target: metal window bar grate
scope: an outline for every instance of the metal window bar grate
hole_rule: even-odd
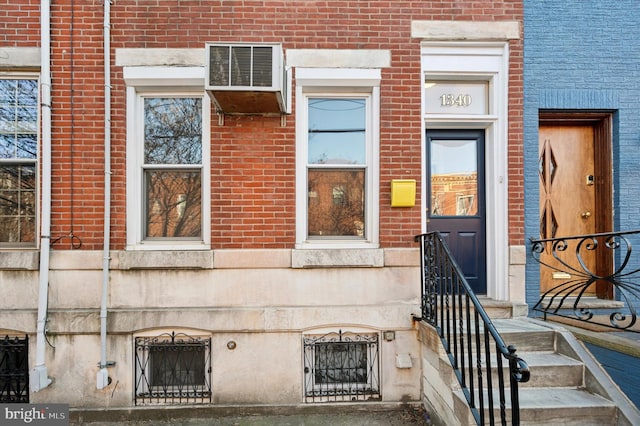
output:
[[[420,243],[421,262],[422,306],[421,320],[433,326],[438,334],[476,422],[480,425],[497,423],[517,425],[520,423],[518,383],[528,382],[530,374],[527,363],[516,355],[516,348],[511,345],[507,346],[493,324],[469,285],[439,232],[433,232],[416,236],[415,240]]]
[[[336,402],[380,400],[379,375],[379,339],[377,334],[362,334],[346,333],[341,330],[336,333],[330,333],[320,336],[307,336],[303,338],[304,352],[304,382],[305,402]]]
[[[20,337],[13,337],[6,335],[0,341],[0,403],[29,403],[29,380],[28,357],[28,336]]]
[[[211,339],[189,336],[183,333],[171,332],[152,337],[135,337],[135,405],[158,404],[174,405],[210,403],[212,397],[210,376],[211,372]]]

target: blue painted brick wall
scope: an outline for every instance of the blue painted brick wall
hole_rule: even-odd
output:
[[[585,342],[586,346],[589,350],[601,364],[614,381],[619,385],[621,389],[636,406],[640,406],[640,377],[636,373],[640,367],[640,358],[605,347]]]
[[[539,236],[537,157],[538,135],[538,110],[543,108],[572,109],[604,109],[616,111],[614,123],[614,230],[640,229],[640,0],[592,0],[578,1],[556,0],[525,0],[524,48],[525,101],[524,124],[525,138],[525,234],[527,238]],[[529,257],[527,264],[527,302],[531,305],[539,296],[538,265]],[[635,242],[636,258],[640,257],[640,242]]]

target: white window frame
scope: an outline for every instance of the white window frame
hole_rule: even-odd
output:
[[[296,249],[340,249],[379,248],[379,169],[380,87],[381,73],[379,69],[325,68],[296,68],[296,213]],[[341,237],[317,239],[308,237],[308,224],[307,220],[308,202],[307,170],[308,164],[308,99],[317,97],[338,98],[358,97],[366,99],[366,126],[365,229],[363,238]]]
[[[0,249],[8,249],[13,250],[37,248],[39,244],[40,222],[40,185],[41,141],[41,84],[39,74],[26,72],[18,73],[10,72],[8,73],[0,73],[0,79],[7,80],[32,80],[36,82],[37,86],[37,100],[36,135],[36,145],[37,153],[35,159],[16,158],[0,160],[0,164],[15,165],[33,165],[35,169],[35,189],[34,210],[35,214],[34,235],[34,242],[18,242],[14,243],[4,242],[0,242]]]
[[[204,67],[124,67],[124,78],[127,85],[127,177],[126,181],[127,195],[127,250],[210,250],[210,130],[211,102],[204,90]],[[144,147],[144,99],[150,97],[202,97],[202,161],[200,166],[202,175],[202,209],[201,216],[202,224],[201,239],[197,240],[174,239],[148,240],[144,239],[145,220],[144,215],[144,187],[143,183]]]

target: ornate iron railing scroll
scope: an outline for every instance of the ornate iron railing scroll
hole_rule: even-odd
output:
[[[550,269],[558,284],[544,291],[532,310],[542,312],[545,317],[550,314],[620,330],[637,331],[637,307],[640,302],[640,259],[633,257],[632,240],[640,240],[640,230],[632,231],[604,233],[546,239],[531,239],[533,258],[545,268]],[[618,303],[611,304],[603,315],[597,315],[593,302],[597,295],[594,291],[611,294]],[[595,257],[599,259],[610,258],[614,267],[605,272],[593,270],[593,262],[587,261],[588,257]]]
[[[439,232],[434,232],[416,236],[415,241],[420,243],[422,283],[422,319],[436,329],[476,421],[480,425],[496,423],[518,425],[520,421],[520,416],[518,384],[529,381],[530,372],[527,363],[516,354],[516,348],[512,345],[507,346],[469,285]],[[507,398],[510,398],[510,410],[507,410]]]

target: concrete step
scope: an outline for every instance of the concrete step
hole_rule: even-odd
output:
[[[536,388],[520,389],[521,425],[538,425],[542,424],[594,426],[617,425],[617,409],[615,404],[600,396],[590,393],[583,389],[575,388]]]
[[[556,337],[554,331],[536,324],[527,321],[514,319],[508,320],[497,319],[492,321],[497,330],[500,334],[507,345],[514,345],[519,353],[537,351],[554,352],[556,348]]]
[[[483,308],[491,319],[496,319],[500,318],[502,319],[526,316],[528,312],[528,305],[505,301],[498,301],[484,297],[479,297],[479,300]]]
[[[479,299],[480,303],[485,311],[491,319],[504,319],[522,317],[526,317],[528,313],[528,305],[523,303],[516,303],[508,301],[498,301],[486,297],[480,296]],[[453,304],[459,302],[456,296],[450,296],[448,302],[451,309],[453,309]],[[439,300],[438,302],[439,312],[447,302]],[[473,316],[474,309],[471,303],[469,309]],[[466,311],[466,305],[463,305],[463,311]],[[458,311],[460,306],[455,306]]]
[[[579,425],[596,426],[617,425],[617,408],[611,401],[580,388],[553,388],[540,387],[536,388],[519,388],[520,414],[520,425],[538,425],[545,424],[557,426],[568,426]],[[494,391],[494,415],[496,423],[500,422],[499,394]],[[506,395],[505,407],[507,419],[511,419],[511,403],[509,397],[509,389],[505,389]],[[454,394],[459,403],[466,404],[464,396],[460,390]],[[489,424],[489,409],[485,408],[485,422]],[[484,397],[485,405],[488,405],[488,397],[485,390]]]
[[[554,330],[523,320],[513,319],[492,319],[493,324],[507,346],[512,345],[516,346],[517,353],[538,351],[549,352],[554,352],[556,348],[556,342]],[[453,345],[454,338],[459,341],[460,337],[460,328],[464,334],[465,344],[468,335],[466,333],[467,327],[466,323],[461,324],[451,324],[450,329],[444,329],[443,332]],[[478,329],[481,334],[479,339],[481,350],[484,348],[484,324],[479,324]],[[476,330],[475,323],[471,323],[471,342],[475,346],[476,338]],[[496,350],[492,343],[491,352]],[[454,330],[457,334],[454,337]]]
[[[518,355],[529,364],[530,374],[530,379],[528,382],[519,384],[520,387],[560,387],[567,388],[584,386],[584,373],[585,369],[583,363],[564,355],[551,352],[522,352]]]
[[[565,311],[573,316],[576,309],[588,309],[593,312],[596,311],[611,312],[612,310],[617,311],[624,307],[624,302],[619,301],[586,296],[579,299],[579,300],[575,297],[565,297],[567,298],[557,297],[552,300],[550,296],[541,303],[542,307],[550,310],[554,310],[559,308],[558,312],[562,313]]]
[[[517,346],[516,354],[528,364],[530,372],[530,382],[519,383],[520,417],[520,424],[525,425],[551,424],[556,425],[601,425],[640,424],[640,412],[623,397],[586,350],[566,330],[534,319],[524,318],[515,319],[492,319],[492,322],[506,344]],[[499,422],[500,404],[497,389],[499,381],[494,367],[492,366],[493,410],[496,422]],[[467,406],[463,391],[455,392],[454,405],[457,413],[470,413],[467,411],[460,411],[459,407]],[[510,390],[505,390],[507,418],[511,422],[510,401]],[[487,386],[486,369],[483,376],[483,386]],[[510,386],[505,370],[504,382],[506,387]],[[489,401],[484,388],[484,401],[487,406]],[[497,363],[492,353],[491,360],[493,366]],[[480,326],[482,335],[480,341],[484,341],[484,332]],[[488,408],[485,419],[489,423]],[[471,418],[464,421],[468,420],[469,425],[475,421]],[[476,340],[473,336],[472,341],[475,346]],[[486,355],[481,347],[482,357]],[[471,325],[471,329],[475,331],[475,325]],[[476,396],[476,406],[480,401]],[[477,389],[477,378],[474,384]],[[476,364],[473,358],[471,364]]]
[[[528,388],[537,387],[560,387],[564,388],[584,386],[584,364],[567,356],[561,354],[550,352],[524,352],[518,353],[521,358],[527,362],[530,372],[530,380],[524,383],[520,383],[518,387],[524,387]],[[491,363],[492,382],[494,387],[498,385],[497,358],[492,356]],[[509,377],[508,362],[503,358],[503,379],[505,386],[509,386]],[[486,370],[483,359],[483,380],[486,380]],[[472,365],[476,365],[475,360]]]

